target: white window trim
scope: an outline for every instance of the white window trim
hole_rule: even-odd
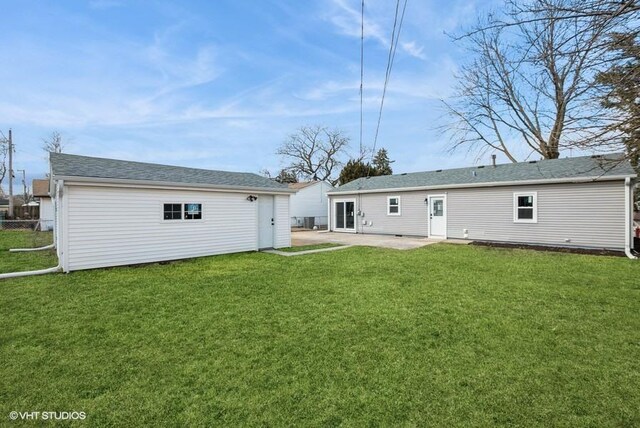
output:
[[[198,222],[203,220],[204,218],[204,203],[200,202],[186,202],[182,204],[182,219],[183,221],[192,222]],[[186,218],[186,213],[185,205],[189,205],[187,204],[193,204],[200,205],[200,219],[190,219]]]
[[[399,196],[388,196],[387,199],[387,215],[390,216],[400,216],[401,214],[401,197]],[[391,199],[397,199],[398,203],[397,205],[398,209],[398,213],[391,213],[390,210],[391,206],[390,203]]]
[[[330,211],[333,216],[332,222],[333,228],[332,230],[335,231],[349,233],[357,233],[358,229],[358,207],[356,199],[350,198],[341,198],[339,199],[333,199],[329,208]],[[344,227],[339,229],[337,226],[337,221],[336,204],[341,202],[345,203],[350,202],[354,202],[354,228],[352,229]]]
[[[538,223],[538,206],[537,191],[532,191],[530,192],[513,192],[513,223]],[[532,196],[533,198],[533,208],[532,206],[533,214],[533,219],[518,219],[518,196]]]
[[[204,202],[160,202],[160,217],[161,223],[165,224],[188,223],[196,223],[204,221],[205,217],[205,206]],[[165,220],[164,217],[164,204],[180,204],[181,208],[181,219]],[[201,214],[202,214],[200,219],[189,219],[185,218],[185,204],[201,204]]]

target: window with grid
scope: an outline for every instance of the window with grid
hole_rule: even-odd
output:
[[[164,220],[178,220],[182,219],[181,204],[163,204],[163,212],[164,210],[163,216]]]
[[[202,204],[190,203],[188,204],[184,204],[184,216],[185,220],[197,220],[202,219]]]

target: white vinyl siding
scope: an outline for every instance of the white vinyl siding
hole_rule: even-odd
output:
[[[54,209],[52,199],[47,197],[41,197],[39,201],[39,217],[42,222],[41,227],[45,230],[49,230],[53,229],[54,225]]]
[[[257,203],[247,201],[247,194],[214,192],[79,186],[67,186],[65,190],[67,204],[65,216],[67,222],[66,237],[68,271],[72,270],[170,260],[226,253],[257,250]],[[165,202],[186,204],[195,202],[200,203],[205,214],[202,221],[163,221],[161,211]]]
[[[291,195],[290,200],[290,209],[291,225],[296,226],[302,224],[304,217],[314,217],[316,225],[327,225],[327,206],[328,202],[327,191],[333,190],[333,187],[323,181],[318,183],[308,186]]]
[[[468,230],[468,239],[549,245],[617,249],[623,249],[625,232],[624,182],[620,181],[565,184],[555,184],[540,186],[504,187],[469,189],[457,189],[448,191],[448,238],[463,238],[464,229]],[[513,193],[527,193],[536,192],[537,223],[521,223],[513,221]]]
[[[604,181],[600,182],[512,186],[403,192],[336,195],[330,198],[356,198],[359,210],[365,215],[357,217],[357,233],[428,236],[428,207],[424,200],[430,195],[447,195],[447,238],[465,239],[465,229],[470,240],[475,240],[591,248],[624,249],[625,230],[624,181]],[[532,193],[536,194],[537,223],[526,223],[514,222],[514,193]],[[402,216],[387,216],[387,196],[401,195],[402,201]]]
[[[274,198],[275,231],[274,248],[291,247],[291,231],[289,209],[289,196],[277,195]]]
[[[352,199],[356,201],[356,209],[361,215],[355,217],[356,229],[357,233],[387,234],[427,236],[427,205],[425,201],[426,196],[425,192],[404,192],[400,194],[396,192],[392,195],[384,194],[386,193],[339,196],[332,196],[332,200],[345,199]],[[387,215],[387,197],[401,195],[402,215]],[[332,219],[335,218],[335,202],[330,205]]]

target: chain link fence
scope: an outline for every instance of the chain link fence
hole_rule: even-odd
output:
[[[0,230],[33,231],[52,231],[54,226],[54,220],[42,220],[38,219],[30,220],[7,220],[0,217]]]
[[[292,230],[327,230],[328,218],[327,216],[316,216],[314,217],[291,217],[291,226]]]

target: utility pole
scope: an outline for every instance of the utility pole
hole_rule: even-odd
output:
[[[9,170],[9,198],[8,215],[9,219],[14,219],[14,211],[13,188],[13,150],[12,135],[12,131],[10,128],[8,132]]]

